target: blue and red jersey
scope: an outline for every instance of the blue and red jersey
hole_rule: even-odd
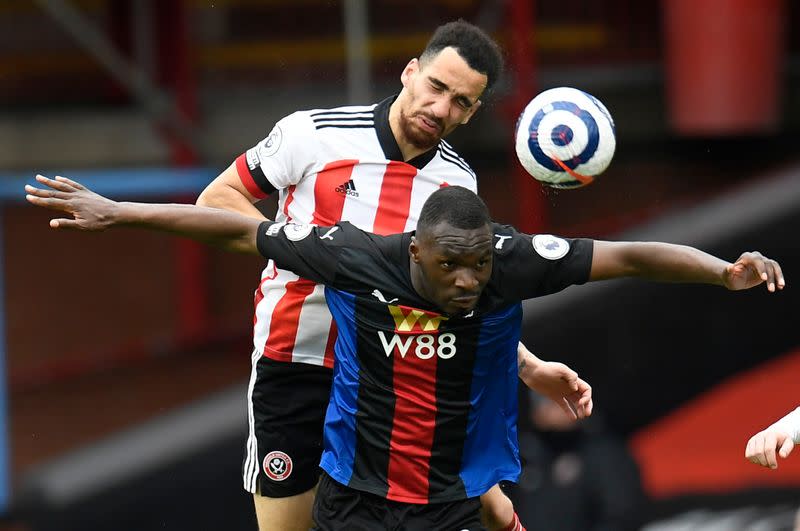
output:
[[[335,347],[334,380],[325,422],[324,449],[320,465],[332,478],[348,487],[376,494],[395,501],[424,504],[452,501],[481,495],[501,480],[517,481],[520,469],[517,435],[517,351],[521,322],[521,300],[545,295],[588,280],[592,254],[592,240],[569,240],[547,235],[524,235],[507,226],[494,224],[495,244],[492,276],[473,312],[460,316],[447,316],[418,295],[411,284],[408,247],[412,233],[384,236],[366,233],[345,222],[327,228],[266,222],[259,229],[258,244],[261,254],[294,273],[326,285],[326,300],[340,332]]]

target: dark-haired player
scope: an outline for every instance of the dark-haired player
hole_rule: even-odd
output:
[[[230,210],[264,219],[252,203],[278,193],[277,221],[328,225],[347,220],[358,228],[382,235],[414,230],[424,200],[442,185],[458,185],[477,191],[476,177],[472,169],[443,138],[459,126],[469,122],[503,71],[503,58],[495,41],[481,29],[462,20],[439,26],[418,58],[411,59],[400,74],[401,92],[376,104],[298,111],[281,119],[266,138],[237,158],[198,198],[197,204]],[[249,432],[243,469],[244,488],[253,494],[261,530],[293,531],[309,528],[314,487],[318,482],[324,416],[330,393],[336,327],[325,303],[322,285],[268,262],[255,291],[254,345],[248,399]],[[591,389],[564,365],[541,363],[521,346],[520,357],[526,382],[554,381],[588,399]],[[514,512],[510,502],[497,487],[483,499],[491,529],[503,529],[513,524]],[[529,372],[544,376],[550,370],[553,378],[527,378]],[[577,416],[588,414],[585,405],[578,405]],[[564,403],[558,393],[544,393]]]
[[[516,480],[520,470],[516,437],[517,383],[516,360],[521,321],[520,301],[556,292],[572,284],[628,276],[664,281],[709,283],[740,291],[765,283],[769,292],[786,286],[779,263],[749,251],[731,263],[691,247],[654,242],[612,242],[521,234],[511,227],[492,223],[481,199],[463,187],[443,187],[432,194],[422,208],[416,231],[387,236],[365,233],[346,221],[329,227],[261,221],[224,211],[187,205],[118,203],[97,195],[72,180],[38,178],[50,190],[26,186],[30,203],[70,214],[73,219],[51,220],[52,227],[97,230],[122,225],[172,232],[235,251],[259,253],[302,276],[326,285],[326,300],[339,327],[332,393],[325,420],[322,474],[313,516],[320,530],[358,529],[461,530],[482,529],[479,497],[502,480]]]

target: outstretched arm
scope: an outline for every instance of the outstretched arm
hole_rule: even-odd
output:
[[[523,344],[519,342],[518,349],[518,375],[525,385],[539,394],[548,398],[560,406],[567,416],[573,419],[584,418],[591,415],[593,407],[591,386],[586,382],[578,377],[577,373],[562,363],[545,361],[540,359],[528,350]]]
[[[702,283],[720,285],[732,290],[741,290],[751,288],[766,282],[768,291],[773,292],[785,288],[785,282],[780,265],[774,260],[765,257],[758,252],[744,252],[733,264],[692,247],[658,242],[621,242],[595,241],[590,280],[601,280],[622,277],[639,277],[657,281],[672,282]]]
[[[218,208],[239,213],[246,216],[262,220],[267,219],[254,205],[259,199],[250,193],[242,182],[235,161],[218,176],[202,191],[195,203],[200,206]]]
[[[63,177],[52,179],[37,174],[36,180],[47,188],[42,188],[26,185],[26,199],[32,204],[67,214],[69,217],[51,219],[50,226],[56,229],[67,229],[89,231],[102,231],[112,227],[127,226],[172,233],[216,246],[230,251],[257,254],[256,235],[260,221],[220,209],[199,207],[194,205],[116,202],[91,191],[79,183]]]
[[[796,444],[800,444],[800,407],[799,407],[772,425],[751,437],[746,445],[745,457],[753,463],[774,469],[778,467],[777,455],[787,459]]]

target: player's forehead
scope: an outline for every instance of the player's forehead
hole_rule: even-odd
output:
[[[427,79],[436,81],[445,85],[453,92],[467,97],[473,102],[480,98],[487,85],[487,76],[469,66],[466,60],[452,47],[445,47],[439,53],[423,62],[421,72]]]
[[[451,256],[462,254],[492,254],[492,232],[488,224],[478,228],[470,229],[464,229],[453,227],[450,223],[443,221],[433,227],[430,231],[428,240],[432,249],[440,254]]]

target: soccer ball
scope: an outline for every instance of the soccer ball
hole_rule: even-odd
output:
[[[608,110],[598,99],[583,91],[568,87],[559,87],[543,91],[531,100],[518,118],[515,134],[515,146],[518,159],[527,172],[541,183],[552,188],[565,189],[581,187],[590,183],[609,166],[614,154],[616,143],[614,122]]]

